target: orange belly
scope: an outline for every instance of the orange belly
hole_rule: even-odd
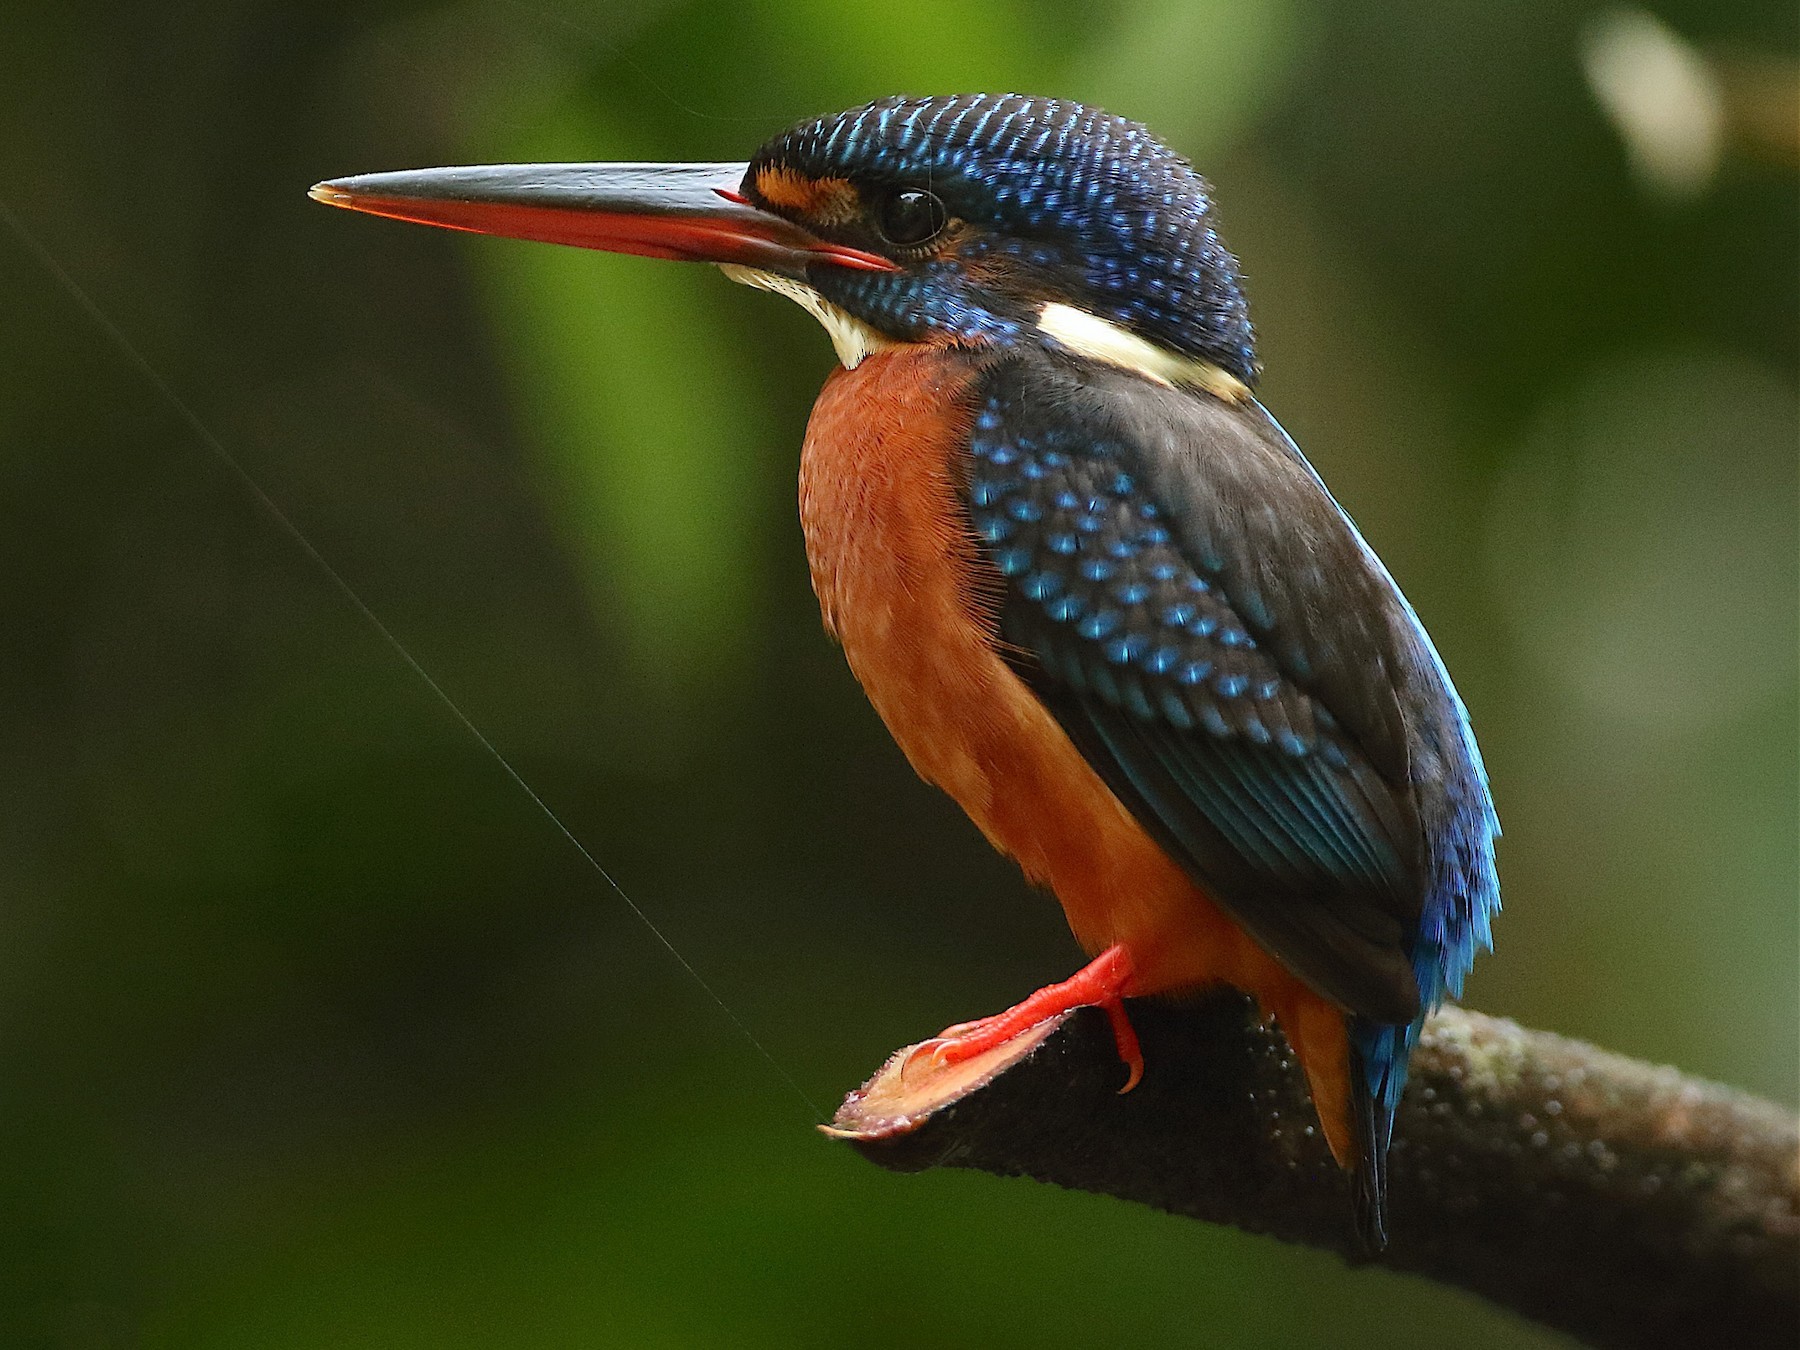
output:
[[[1341,1162],[1349,1155],[1347,1051],[1341,1012],[1302,984],[1237,926],[1139,826],[999,653],[995,611],[1000,579],[984,568],[956,498],[955,475],[974,412],[968,397],[979,359],[942,348],[906,347],[875,354],[853,370],[834,370],[813,410],[802,455],[800,501],[809,565],[827,627],[841,643],[854,673],[917,773],[951,794],[992,843],[1056,895],[1078,940],[1091,953],[1122,943],[1133,955],[1132,995],[1174,993],[1223,982],[1255,996],[1279,1021],[1306,1068],[1327,1136]]]

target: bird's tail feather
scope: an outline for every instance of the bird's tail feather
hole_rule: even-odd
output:
[[[1358,1235],[1369,1255],[1379,1254],[1387,1245],[1387,1162],[1395,1115],[1416,1030],[1415,1026],[1387,1024],[1356,1018],[1351,1024],[1351,1103],[1359,1153],[1352,1182],[1354,1210]]]

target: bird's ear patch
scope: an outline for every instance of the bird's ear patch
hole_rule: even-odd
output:
[[[1209,361],[1184,354],[1151,341],[1103,317],[1058,301],[1044,304],[1038,319],[1038,330],[1075,354],[1134,372],[1160,385],[1196,387],[1226,402],[1239,403],[1250,398],[1250,391],[1241,379]]]
[[[861,209],[860,194],[852,183],[840,177],[814,178],[783,165],[770,165],[758,170],[755,179],[756,194],[769,204],[826,225],[843,223],[855,217]]]

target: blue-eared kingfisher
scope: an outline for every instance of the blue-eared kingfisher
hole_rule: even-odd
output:
[[[939,1064],[967,1059],[1072,1006],[1106,1008],[1133,1085],[1144,1067],[1121,1000],[1228,985],[1251,994],[1282,1028],[1304,1069],[1331,1153],[1352,1175],[1359,1230],[1372,1250],[1385,1244],[1386,1156],[1409,1058],[1426,1013],[1459,988],[1499,906],[1495,813],[1467,714],[1425,629],[1385,568],[1292,441],[1253,394],[1259,370],[1237,263],[1219,239],[1208,183],[1141,125],[1076,103],[1015,94],[887,98],[779,133],[746,163],[481,166],[370,174],[317,184],[312,195],[332,205],[456,229],[719,265],[731,279],[792,298],[824,324],[839,358],[811,414],[800,462],[800,516],[824,624],[916,771],[952,795],[990,841],[1057,897],[1091,964],[1001,1015],[950,1028],[921,1051]]]

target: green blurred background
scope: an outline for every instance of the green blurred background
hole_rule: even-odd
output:
[[[1472,1005],[1796,1100],[1796,267],[1800,209],[1789,136],[1797,21],[1790,0],[1658,0],[1667,27],[1558,0],[1362,5],[1343,0],[531,2],[102,4],[9,7],[0,93],[0,196],[503,751],[812,1099],[828,1108],[894,1046],[1011,1001],[1077,961],[1061,918],[905,767],[819,628],[794,516],[796,447],[831,350],[803,313],[699,269],[443,234],[325,211],[303,196],[314,179],[379,168],[522,158],[740,158],[787,122],[898,90],[1021,89],[1088,99],[1148,121],[1214,178],[1262,336],[1266,397],[1363,525],[1429,623],[1476,717],[1506,828],[1500,950],[1474,973]],[[73,1347],[1252,1346],[1552,1346],[1557,1340],[1456,1293],[1102,1200],[974,1175],[887,1176],[813,1133],[811,1112],[20,243],[0,233],[0,1345]],[[1594,89],[1638,72],[1642,128],[1609,120]]]

